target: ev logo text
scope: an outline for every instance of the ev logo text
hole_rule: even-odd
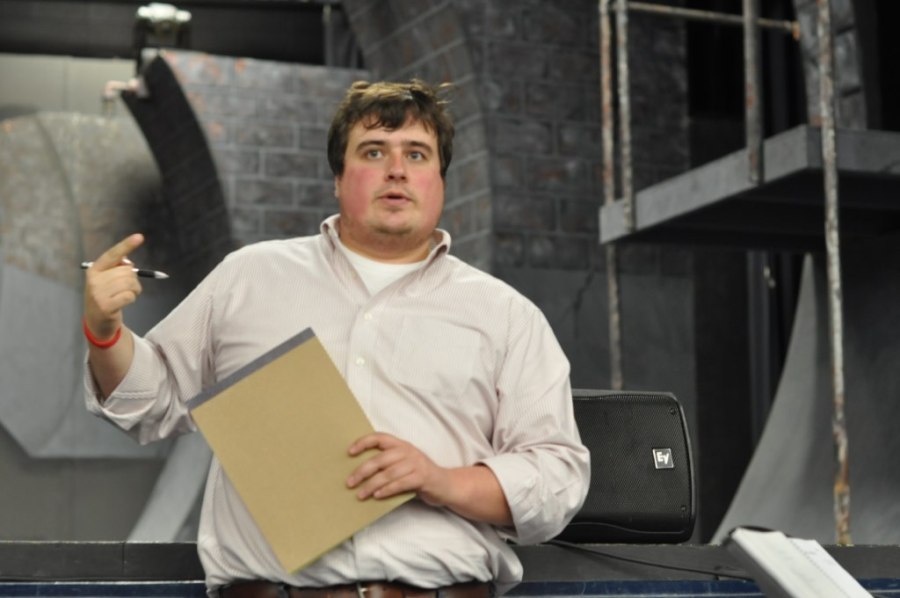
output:
[[[654,465],[656,469],[674,469],[674,464],[672,456],[672,450],[669,448],[652,449],[654,460]]]

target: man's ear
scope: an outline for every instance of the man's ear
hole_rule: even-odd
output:
[[[340,194],[340,177],[335,175],[334,180],[334,197],[339,200]]]

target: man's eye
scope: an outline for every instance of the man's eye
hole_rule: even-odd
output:
[[[409,155],[411,159],[416,161],[423,160],[425,157],[423,153],[418,151],[414,151],[409,153]]]
[[[377,149],[371,149],[366,152],[366,157],[371,158],[376,158],[381,157],[382,153],[381,150]]]

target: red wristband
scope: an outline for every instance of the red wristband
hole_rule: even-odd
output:
[[[121,336],[122,330],[120,326],[109,340],[101,340],[96,338],[89,329],[85,318],[83,318],[83,332],[89,343],[98,348],[102,349],[106,349],[116,344]]]

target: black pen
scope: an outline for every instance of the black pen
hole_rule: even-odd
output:
[[[163,279],[168,279],[169,275],[163,272],[154,270],[148,270],[136,268],[133,268],[133,271],[140,277],[146,278]],[[81,262],[81,269],[86,269],[90,267],[94,262]]]

